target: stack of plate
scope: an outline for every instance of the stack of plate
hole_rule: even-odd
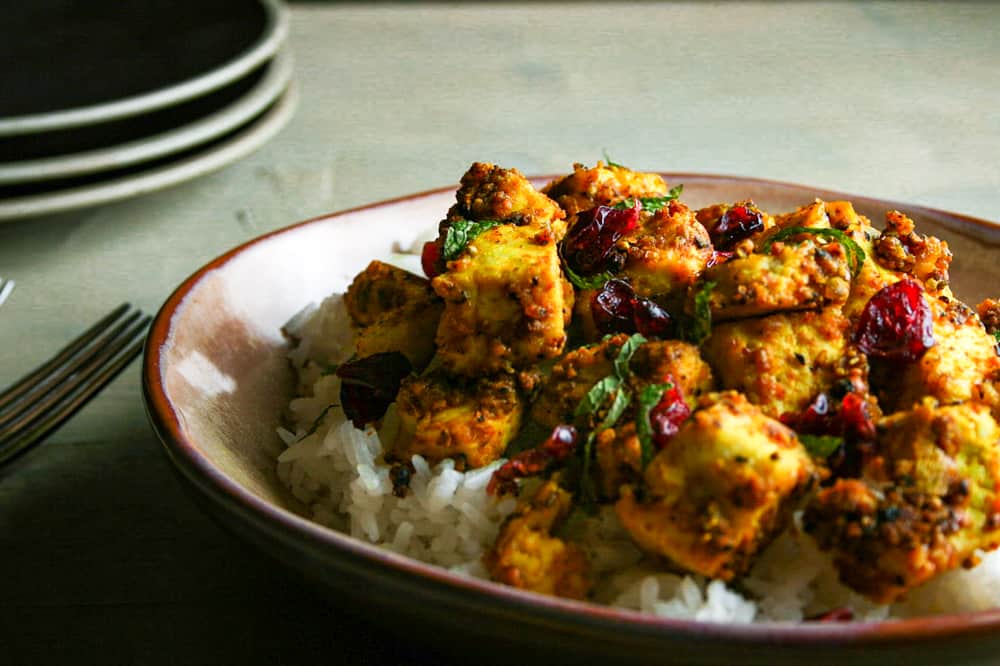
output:
[[[254,150],[276,133],[290,117],[295,103],[290,55],[281,49],[287,33],[287,11],[275,0],[144,0],[135,3],[116,0],[34,0],[6,6],[0,31],[5,57],[0,59],[0,80],[4,81],[0,104],[0,221],[69,210],[145,193],[212,171]]]

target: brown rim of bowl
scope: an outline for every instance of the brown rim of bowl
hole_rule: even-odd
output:
[[[183,437],[178,417],[171,407],[160,379],[161,350],[168,338],[171,320],[178,306],[205,274],[220,267],[250,247],[301,226],[455,190],[450,186],[385,200],[309,219],[262,235],[227,251],[195,272],[170,295],[156,316],[149,333],[144,354],[142,384],[148,415],[169,457],[188,480],[213,499],[234,509],[274,537],[283,537],[321,547],[334,548],[358,562],[376,566],[385,573],[414,576],[431,585],[435,594],[468,593],[468,603],[501,601],[507,609],[529,611],[540,621],[605,629],[613,625],[616,632],[628,631],[638,637],[667,634],[702,640],[724,640],[751,645],[782,644],[814,647],[824,645],[879,646],[959,638],[1000,629],[1000,608],[962,614],[938,615],[878,622],[840,623],[786,623],[730,624],[665,618],[635,611],[541,595],[484,580],[452,574],[441,568],[384,550],[318,524],[259,498],[218,470],[201,455],[196,444]],[[746,177],[690,173],[661,172],[668,182],[688,180],[725,181],[799,189],[811,197],[858,201],[973,226],[998,236],[998,225],[981,219],[931,208],[771,180]],[[546,182],[553,177],[537,176],[533,182]]]

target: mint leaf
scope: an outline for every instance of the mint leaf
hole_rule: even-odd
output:
[[[637,199],[644,210],[655,213],[668,205],[670,201],[677,199],[683,190],[683,183],[670,189],[667,195],[660,197],[644,197]],[[625,209],[634,208],[636,199],[632,198],[627,198],[615,205],[614,208],[619,209]]]
[[[593,385],[577,406],[574,412],[574,419],[588,418],[595,413],[606,401],[611,394],[618,390],[621,383],[621,379],[613,374],[605,377]]]
[[[682,338],[695,345],[699,345],[707,339],[711,333],[712,320],[711,309],[709,303],[712,292],[717,285],[714,281],[706,281],[694,296],[694,314],[682,322]]]
[[[798,439],[813,457],[826,458],[838,450],[843,443],[843,438],[830,435],[821,435],[799,434]]]
[[[629,373],[629,363],[636,350],[647,341],[645,337],[638,333],[630,336],[626,342],[622,345],[614,362],[615,373],[620,380],[624,381],[627,377]]]
[[[613,279],[613,275],[607,271],[591,276],[584,277],[579,275],[571,269],[567,262],[563,259],[562,266],[565,274],[568,280],[575,286],[580,289],[600,289],[608,280]]]
[[[504,223],[497,220],[483,220],[479,221],[457,220],[448,227],[442,248],[442,254],[445,261],[450,261],[456,258],[472,240],[485,231]]]
[[[605,163],[608,167],[625,169],[626,167],[620,164],[615,162],[610,158],[606,149],[602,150],[602,154],[604,158]]]
[[[857,275],[866,257],[864,250],[851,238],[841,230],[829,228],[795,227],[790,227],[779,231],[770,236],[761,246],[761,252],[767,252],[775,242],[782,241],[790,237],[802,234],[809,234],[821,237],[825,237],[839,243],[843,246],[848,258],[852,275]]]
[[[660,401],[664,393],[673,388],[673,383],[666,383],[649,385],[645,387],[639,395],[637,408],[636,427],[641,449],[641,463],[643,470],[652,459],[654,455],[653,433],[650,421],[650,412]]]

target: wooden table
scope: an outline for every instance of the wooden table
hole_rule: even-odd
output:
[[[1000,198],[1000,4],[853,4],[483,5],[464,6],[293,4],[291,41],[301,99],[297,115],[279,136],[254,155],[212,175],[161,193],[74,213],[0,225],[0,274],[20,284],[0,313],[0,375],[6,382],[32,367],[111,307],[126,299],[154,312],[181,280],[223,250],[261,233],[322,213],[455,182],[472,160],[492,161],[530,173],[561,173],[575,161],[592,163],[606,151],[614,160],[637,168],[759,175],[908,201],[995,219]],[[0,663],[391,663],[436,660],[385,638],[381,627],[346,620],[349,610],[321,601],[306,587],[211,524],[182,492],[143,415],[137,364],[40,448],[0,472]]]

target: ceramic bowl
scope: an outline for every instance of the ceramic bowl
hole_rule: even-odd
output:
[[[879,623],[731,625],[672,620],[578,602],[547,597],[465,577],[391,553],[308,521],[275,476],[276,457],[283,448],[275,430],[294,388],[280,327],[301,308],[343,288],[371,259],[408,245],[440,220],[453,200],[453,188],[405,197],[307,221],[253,240],[213,260],[181,285],[160,310],[149,337],[143,368],[143,389],[149,417],[181,479],[219,523],[330,592],[337,602],[415,640],[443,639],[454,649],[477,649],[477,661],[510,662],[529,654],[561,662],[609,660],[613,663],[712,663],[777,664],[807,661],[812,665],[985,663],[1000,653],[1000,610]],[[923,232],[946,238],[957,256],[952,275],[955,292],[974,304],[1000,285],[1000,262],[996,261],[1000,231],[989,223],[935,210],[808,187],[759,180],[689,174],[664,174],[669,183],[685,183],[684,200],[692,206],[751,197],[768,211],[790,210],[815,198],[852,200],[859,211],[880,224],[887,209],[908,211]]]

